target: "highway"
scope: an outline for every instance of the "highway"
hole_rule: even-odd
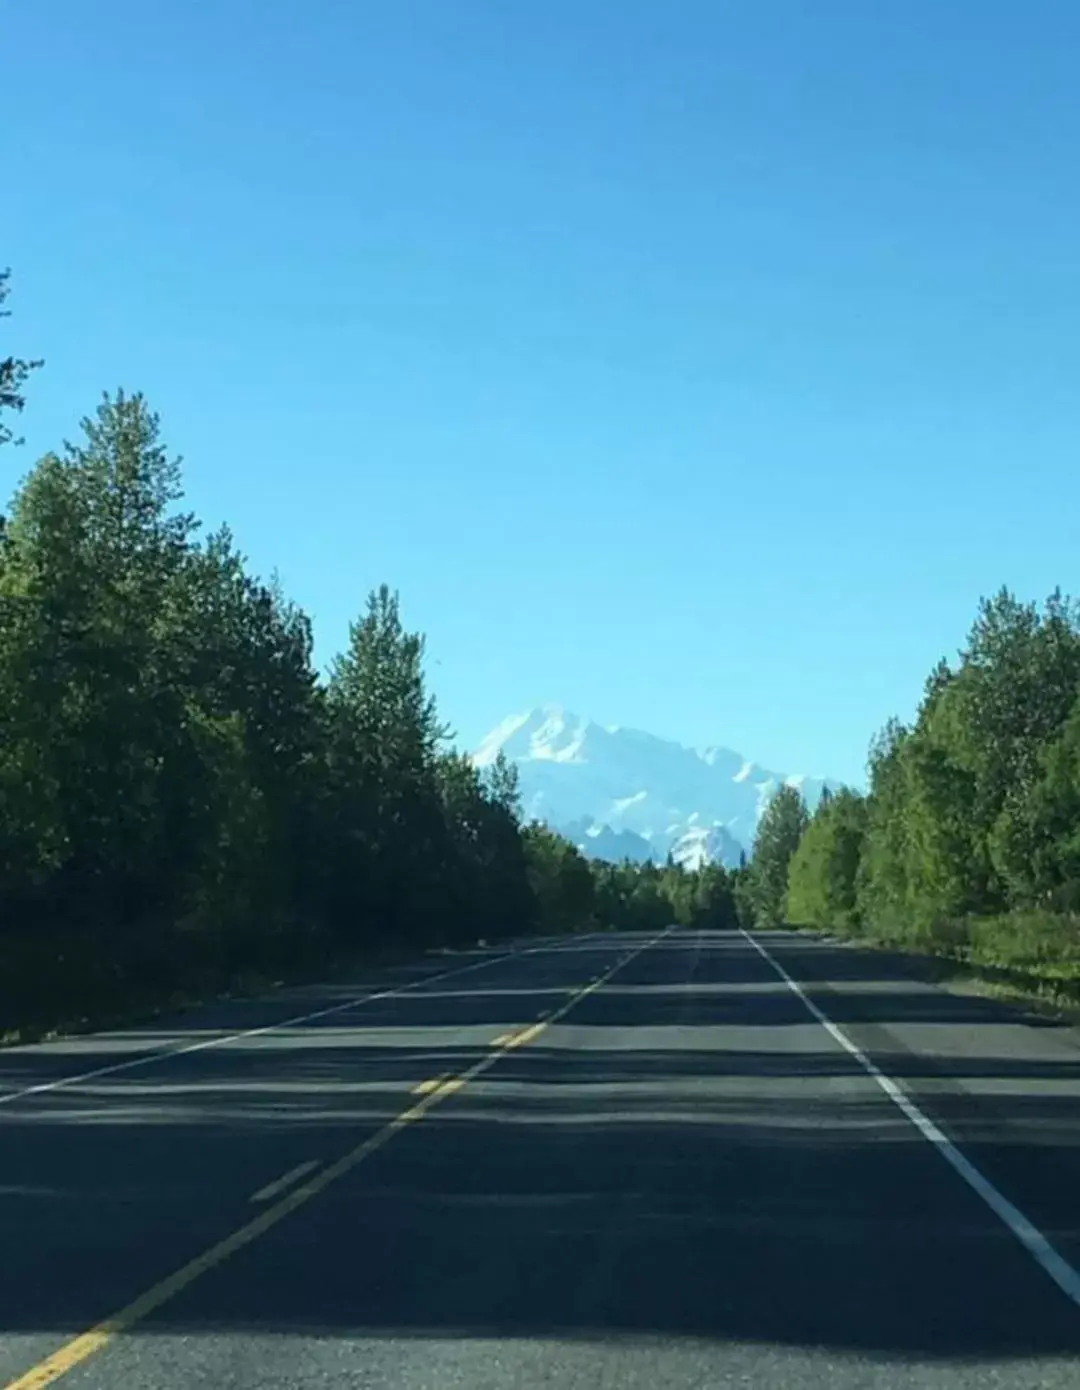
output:
[[[161,1024],[0,1052],[0,1387],[117,1390],[254,1387],[468,1388],[891,1387],[1076,1388],[1080,1375],[1080,1032],[1003,1004],[925,984],[900,959],[800,935],[670,931],[657,936],[603,934],[428,956],[415,965],[249,1001],[224,1001]]]

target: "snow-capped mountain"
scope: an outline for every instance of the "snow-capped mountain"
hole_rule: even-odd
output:
[[[761,813],[782,784],[797,786],[812,810],[826,785],[835,790],[840,784],[825,779],[772,772],[721,746],[695,750],[636,729],[600,725],[552,704],[501,721],[472,756],[477,766],[488,766],[501,751],[519,767],[524,815],[531,820],[541,820],[566,834],[593,858],[664,860],[668,853],[691,869],[709,861],[736,865],[742,850],[749,852]]]

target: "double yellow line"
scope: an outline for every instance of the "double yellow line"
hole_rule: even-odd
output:
[[[132,1328],[202,1276],[251,1243],[384,1146],[404,1128],[423,1119],[429,1111],[490,1069],[507,1052],[533,1041],[591,993],[599,989],[623,967],[658,941],[659,935],[627,955],[585,987],[574,988],[566,1002],[544,1019],[495,1040],[491,1053],[457,1075],[420,1083],[413,1091],[418,1100],[366,1140],[230,1234],[100,1323],[73,1339],[7,1385],[1,1390],[41,1390],[107,1346],[113,1339]]]
[[[504,1034],[492,1041],[491,1047],[500,1051],[510,1050],[524,1045],[538,1037],[549,1025],[551,1018],[545,1020],[516,1031]]]

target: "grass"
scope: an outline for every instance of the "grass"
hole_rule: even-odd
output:
[[[856,931],[828,928],[836,935],[872,947],[901,952],[912,959],[922,961],[927,974],[940,983],[967,983],[991,994],[1070,1013],[1080,1012],[1080,915],[1028,910],[987,917],[965,917],[917,927],[901,926]]]

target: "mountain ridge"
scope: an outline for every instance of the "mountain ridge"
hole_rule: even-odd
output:
[[[775,772],[718,743],[695,749],[640,729],[580,717],[559,704],[544,704],[504,719],[485,737],[471,757],[478,767],[489,766],[502,751],[518,768],[525,819],[543,821],[566,835],[592,857],[664,860],[668,855],[692,868],[709,861],[735,865],[743,852],[749,853],[761,814],[781,785],[797,786],[812,810],[825,787],[835,791],[842,783],[829,778]]]

